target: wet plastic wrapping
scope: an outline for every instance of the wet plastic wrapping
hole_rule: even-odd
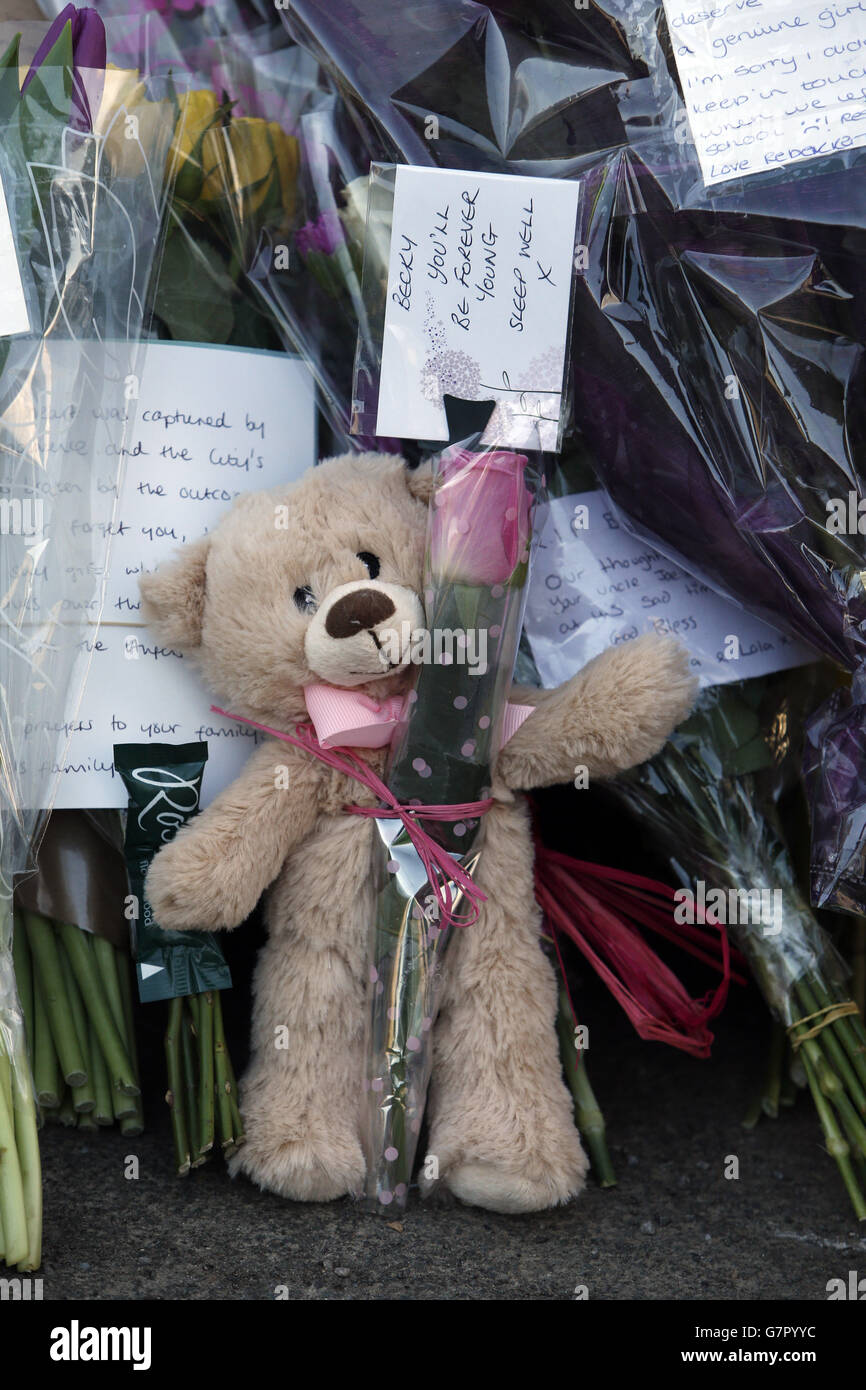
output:
[[[0,1148],[7,1148],[8,1101],[17,1115],[30,1089],[21,1015],[15,992],[11,953],[12,878],[29,867],[42,814],[51,804],[63,751],[95,636],[119,478],[139,380],[142,322],[148,283],[158,250],[175,110],[163,90],[138,84],[138,75],[79,69],[60,50],[32,76],[19,97],[17,59],[12,49],[0,74],[0,175],[10,228],[3,249],[3,321],[0,325],[0,620],[0,1120],[4,1127]],[[4,1213],[22,1210],[9,1189],[16,1165],[4,1159]],[[6,1259],[13,1264],[19,1236],[6,1232]],[[22,1164],[26,1164],[22,1135],[17,1134]],[[9,297],[21,281],[18,305]]]
[[[275,7],[223,3],[170,12],[97,0],[97,11],[106,17],[110,56],[117,62],[130,61],[147,73],[183,75],[186,80],[184,162],[178,180],[155,310],[160,337],[284,350],[303,356],[316,381],[321,409],[330,427],[334,453],[370,447],[372,442],[350,434],[350,397],[354,348],[361,314],[361,271],[366,210],[366,177],[371,159],[386,152],[376,134],[345,105],[335,81],[306,48],[293,42]]]

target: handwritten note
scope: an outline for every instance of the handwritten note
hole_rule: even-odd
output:
[[[82,642],[81,661],[91,658],[83,700],[57,721],[59,780],[56,807],[125,807],[127,798],[111,759],[114,742],[208,740],[210,752],[202,799],[205,804],[237,775],[255,740],[254,733],[210,713],[211,695],[181,653],[163,645],[140,622],[138,577],[171,557],[179,546],[210,531],[240,492],[274,486],[300,476],[316,459],[314,387],[305,365],[282,354],[154,342],[147,350],[134,431],[128,446],[125,474],[112,523],[110,563],[102,620]],[[94,469],[93,487],[98,493],[115,488],[116,468],[108,461]]]
[[[396,171],[387,296],[376,431],[380,435],[441,440],[448,438],[442,395],[497,400],[484,442],[556,451],[559,443],[579,185],[570,181],[399,166]]]
[[[600,490],[552,500],[533,564],[524,626],[542,681],[547,687],[560,684],[606,648],[625,643],[652,629],[677,636],[689,650],[692,665],[702,686],[726,683],[805,663],[816,658],[809,648],[746,613],[619,525],[607,494]]]
[[[806,160],[840,153],[866,144],[866,0],[735,0],[664,0],[692,132],[705,182],[710,185]]]
[[[29,318],[6,199],[0,182],[0,338],[30,331]]]

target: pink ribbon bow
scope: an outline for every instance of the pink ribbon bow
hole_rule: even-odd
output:
[[[389,744],[398,725],[405,718],[406,696],[398,695],[378,700],[355,691],[322,684],[314,684],[304,688],[305,701],[319,744],[323,749],[360,747],[369,749],[385,747]],[[502,743],[506,743],[533,711],[533,706],[508,702],[504,713]]]
[[[348,748],[341,748],[339,752],[323,748],[311,725],[297,725],[294,736],[212,705],[212,712],[247,725],[304,750],[324,763],[368,787],[385,805],[377,807],[344,806],[346,812],[367,817],[400,820],[423,865],[439,909],[439,924],[459,927],[472,925],[479,917],[479,904],[487,898],[455,858],[424,830],[418,818],[447,822],[455,822],[484,815],[494,803],[492,799],[450,805],[422,804],[409,806],[401,804],[369,765]],[[470,904],[468,915],[458,918],[452,910],[451,883],[458,887]]]

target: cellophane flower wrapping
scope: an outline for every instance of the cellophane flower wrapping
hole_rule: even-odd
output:
[[[183,99],[186,135],[156,308],[160,334],[175,339],[285,350],[302,356],[313,374],[334,452],[371,448],[370,441],[350,434],[353,354],[363,310],[360,284],[366,212],[367,171],[371,160],[388,154],[367,121],[357,120],[315,54],[292,40],[279,9],[224,1],[178,12],[139,3],[128,8],[116,0],[95,0],[107,20],[110,56],[117,62],[132,61],[145,72],[183,74],[187,81]]]
[[[575,10],[549,0],[527,7],[514,1],[441,0],[433,29],[424,9],[410,9],[399,26],[383,26],[378,0],[296,0],[283,22],[319,58],[359,123],[370,125],[409,163],[582,179],[584,272],[577,277],[572,356],[576,424],[592,453],[600,479],[630,526],[707,583],[856,672],[865,659],[864,541],[857,509],[865,494],[858,444],[866,425],[866,299],[862,269],[866,245],[866,150],[856,146],[707,186],[690,132],[675,48],[662,0],[592,0]],[[815,903],[861,911],[866,902],[866,793],[848,777],[850,800],[835,819],[818,816],[813,841]],[[826,750],[814,765],[813,803],[824,803],[866,722],[862,678],[817,719],[816,736]],[[855,524],[833,521],[852,495]],[[859,89],[853,80],[839,97],[854,102]]]
[[[538,457],[478,445],[478,436],[439,455],[428,529],[424,597],[429,649],[416,651],[417,679],[389,763],[387,787],[404,806],[457,805],[482,801],[490,795],[491,769],[503,737],[503,723],[522,623],[535,512],[543,489]],[[433,1032],[446,953],[455,931],[467,929],[445,921],[426,871],[400,820],[381,819],[376,822],[382,842],[378,891],[370,941],[368,1033],[365,1073],[365,1140],[368,1198],[381,1209],[406,1203],[432,1065]],[[425,821],[419,809],[422,826],[470,874],[483,848],[483,815],[445,822]],[[468,901],[451,885],[457,921],[470,915]]]
[[[664,749],[654,759],[611,783],[612,792],[641,817],[641,823],[670,857],[671,866],[682,887],[707,903],[707,913],[716,911],[710,890],[721,889],[726,899],[719,915],[748,962],[771,1012],[787,1026],[808,1012],[798,991],[816,980],[835,1000],[845,1001],[847,970],[829,935],[809,907],[800,870],[782,824],[797,824],[796,801],[780,814],[782,797],[796,797],[804,711],[828,678],[821,668],[811,668],[703,690],[694,714],[671,735]]]
[[[73,67],[71,50],[54,52],[19,95],[17,61],[9,61],[0,74],[0,173],[30,328],[0,339],[0,751],[0,1080],[16,1113],[32,1090],[11,954],[13,879],[30,867],[40,824],[52,801],[64,749],[97,631],[124,452],[134,416],[148,281],[157,256],[173,125],[168,98],[96,69]],[[15,1262],[14,1239],[6,1232],[6,1261]],[[6,1154],[4,1183],[15,1166]]]

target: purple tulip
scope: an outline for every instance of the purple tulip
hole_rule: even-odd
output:
[[[74,129],[88,131],[92,130],[92,107],[98,105],[101,99],[103,78],[106,64],[106,39],[104,23],[95,9],[68,4],[55,19],[37,50],[21,87],[23,93],[61,35],[66,24],[71,23],[73,59],[73,85],[70,124]]]

